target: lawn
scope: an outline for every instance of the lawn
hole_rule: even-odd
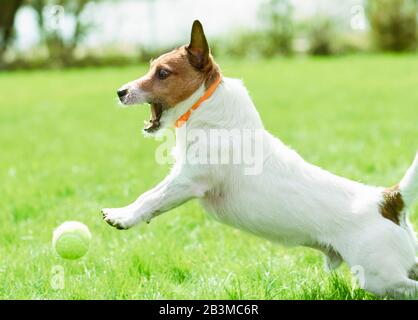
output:
[[[141,131],[143,120],[149,117],[149,108],[118,109],[115,99],[115,90],[122,84],[139,76],[146,70],[146,65],[137,67],[4,73],[0,74],[0,298],[7,299],[254,299],[375,299],[372,295],[353,287],[349,268],[344,266],[331,276],[322,270],[322,255],[314,250],[299,248],[289,249],[220,224],[207,216],[195,200],[144,225],[125,231],[115,230],[102,221],[100,211],[102,207],[125,205],[161,180],[170,168],[157,165],[153,154],[159,142],[142,137]],[[220,61],[224,75],[243,78],[268,129],[299,152],[308,160],[338,174],[367,183],[388,186],[398,182],[411,162],[418,147],[418,60],[416,56],[354,56],[328,59],[277,59],[269,61]],[[59,258],[50,247],[53,228],[67,220],[79,220],[88,225],[93,235],[90,252],[83,258],[72,263]],[[54,271],[58,266],[65,271],[65,288],[53,289]],[[418,215],[416,209],[411,218],[418,228]]]

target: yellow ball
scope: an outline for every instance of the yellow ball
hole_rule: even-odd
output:
[[[53,235],[52,243],[54,248],[58,255],[65,259],[75,260],[80,258],[86,254],[90,246],[91,234],[87,226],[80,222],[74,221],[67,221],[62,224],[56,229],[54,230]]]

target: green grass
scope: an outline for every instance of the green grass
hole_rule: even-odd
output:
[[[0,297],[10,299],[138,299],[173,298],[268,299],[373,299],[373,296],[352,287],[349,269],[345,266],[332,276],[322,270],[322,256],[314,250],[299,248],[288,249],[218,223],[207,216],[194,200],[152,221],[151,225],[143,225],[127,231],[119,231],[110,227],[101,220],[100,207],[125,205],[161,180],[170,168],[157,165],[153,154],[159,142],[141,136],[142,123],[149,115],[147,108],[119,109],[115,102],[115,90],[122,84],[141,75],[147,66],[140,67],[54,71],[0,73]],[[371,56],[325,59],[298,59],[262,61],[220,61],[225,75],[244,79],[268,129],[298,151],[308,160],[338,174],[370,184],[391,185],[399,181],[418,148],[418,59],[414,56]],[[78,220],[88,224],[93,234],[91,249],[85,257],[75,262],[64,261],[55,255],[50,244],[53,229],[65,220]],[[55,290],[51,287],[52,271],[57,264],[65,269],[65,289]],[[413,223],[418,226],[418,214],[413,214]]]

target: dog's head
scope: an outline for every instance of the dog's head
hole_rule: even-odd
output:
[[[197,90],[202,86],[209,86],[216,79],[219,74],[219,70],[210,53],[210,50],[201,23],[197,20],[193,23],[190,44],[173,50],[170,52],[162,55],[151,62],[149,71],[143,76],[122,86],[117,92],[120,102],[125,105],[129,105],[147,103],[151,104],[151,118],[144,128],[144,130],[150,133],[155,132],[160,128],[160,120],[163,113],[175,107],[180,103],[188,98]]]

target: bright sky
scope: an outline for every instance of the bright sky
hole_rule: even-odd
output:
[[[191,24],[196,17],[201,20],[208,36],[218,36],[234,30],[245,28],[257,28],[257,12],[259,5],[266,0],[146,0],[130,0],[114,1],[108,0],[97,3],[90,3],[84,19],[93,22],[94,28],[85,40],[86,45],[92,47],[104,44],[110,44],[114,46],[134,46],[139,44],[163,46],[176,43],[183,43],[187,40]],[[338,15],[344,17],[349,23],[353,8],[358,4],[362,4],[364,0],[292,0],[295,10],[294,15],[297,20],[318,13]],[[18,47],[24,49],[35,45],[39,39],[35,15],[31,8],[25,7],[18,12],[16,19]],[[70,32],[74,25],[72,19],[64,16],[59,26],[64,32]],[[52,11],[47,10],[43,13],[47,15]]]

